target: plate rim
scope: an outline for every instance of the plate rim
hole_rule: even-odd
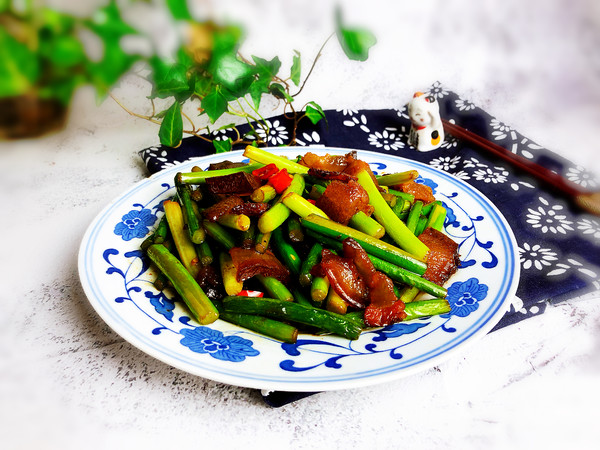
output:
[[[484,205],[493,211],[502,225],[511,245],[507,252],[511,253],[515,263],[511,282],[504,297],[496,309],[478,328],[448,349],[427,359],[415,363],[408,367],[390,370],[373,375],[343,380],[337,378],[332,381],[265,381],[263,375],[259,381],[246,376],[242,378],[228,373],[223,368],[216,376],[214,371],[203,367],[193,366],[151,347],[144,343],[144,335],[137,339],[133,327],[124,327],[112,318],[96,297],[93,289],[85,276],[86,250],[90,242],[90,236],[101,220],[116,204],[137,190],[170,172],[174,172],[182,166],[213,159],[227,159],[227,155],[238,156],[243,155],[243,150],[193,157],[164,169],[136,182],[116,196],[97,213],[86,229],[81,239],[78,254],[78,265],[79,279],[87,298],[96,312],[108,326],[127,342],[148,355],[166,364],[188,373],[218,382],[242,387],[269,390],[307,392],[349,389],[384,383],[422,372],[447,360],[464,351],[477,342],[495,326],[508,309],[516,293],[520,277],[520,270],[518,248],[514,234],[507,220],[491,200],[475,187],[448,173],[422,162],[413,160],[406,157],[367,150],[324,146],[312,146],[288,147],[265,147],[264,150],[282,153],[305,153],[309,151],[336,153],[346,153],[354,151],[376,158],[383,156],[412,165],[425,167],[439,175],[450,178],[454,182],[485,200]],[[444,346],[450,345],[449,341]]]

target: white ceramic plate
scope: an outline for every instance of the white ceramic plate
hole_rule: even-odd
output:
[[[227,384],[270,390],[299,391],[318,391],[359,387],[388,381],[435,366],[486,334],[500,319],[509,306],[518,284],[519,267],[514,236],[502,215],[481,193],[458,179],[424,164],[380,153],[357,151],[359,158],[369,163],[375,172],[393,172],[415,169],[422,175],[419,181],[431,185],[437,198],[444,202],[449,211],[445,229],[459,243],[463,267],[447,283],[452,311],[447,315],[398,324],[382,329],[364,332],[356,342],[333,336],[300,335],[296,345],[285,344],[219,320],[210,326],[200,326],[190,318],[185,306],[171,300],[152,287],[153,274],[142,257],[139,246],[143,239],[158,222],[161,201],[174,194],[173,179],[177,172],[190,170],[193,165],[204,167],[226,158],[233,161],[244,160],[241,152],[207,156],[164,170],[137,184],[110,203],[90,225],[83,238],[79,254],[79,271],[82,284],[91,303],[103,320],[125,339],[151,356],[187,372]],[[316,153],[345,153],[350,150],[301,147],[290,149],[275,148],[274,152],[292,157],[310,150]]]

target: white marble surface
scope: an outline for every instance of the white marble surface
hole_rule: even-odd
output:
[[[235,448],[257,443],[264,448],[382,448],[519,449],[596,448],[600,434],[595,416],[600,398],[600,294],[550,307],[544,315],[489,334],[455,358],[431,370],[393,382],[365,388],[322,393],[276,410],[266,407],[255,390],[222,385],[176,370],[138,351],[108,328],[91,308],[79,284],[76,261],[80,240],[89,222],[113,198],[147,174],[135,151],[158,142],[154,125],[130,117],[111,101],[96,107],[92,92],[80,90],[66,130],[42,139],[0,144],[0,198],[3,203],[0,310],[0,447],[6,449],[81,449],[210,447]],[[597,170],[599,145],[595,136],[600,118],[599,7],[592,1],[502,1],[468,2],[426,1],[408,5],[374,1],[369,11],[358,2],[345,2],[347,20],[377,30],[380,39],[366,64],[345,61],[336,45],[328,45],[302,98],[317,101],[325,108],[371,108],[399,106],[414,92],[437,80],[473,101],[540,144]],[[250,23],[245,52],[276,56],[300,50],[308,63],[331,28],[328,2],[280,1],[202,2],[198,7]],[[117,94],[140,111],[145,87],[136,77],[125,79]],[[262,113],[270,115],[270,105],[265,105]]]

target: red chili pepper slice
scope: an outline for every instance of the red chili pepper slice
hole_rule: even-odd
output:
[[[278,194],[280,194],[290,185],[293,177],[288,174],[287,169],[284,168],[274,175],[269,178],[268,183],[272,185],[275,189]]]
[[[267,180],[278,172],[279,170],[275,164],[271,163],[263,167],[253,170],[252,173],[253,175],[262,180]]]
[[[243,290],[238,293],[239,296],[250,297],[259,297],[259,298],[264,296],[264,293],[260,291],[248,290]]]

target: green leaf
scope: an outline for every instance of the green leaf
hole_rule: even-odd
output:
[[[100,97],[105,96],[108,92],[125,73],[130,69],[134,62],[138,60],[139,56],[126,53],[122,51],[118,45],[105,47],[104,55],[102,60],[98,62],[89,62],[87,70],[91,75],[91,79],[92,83],[97,90]]]
[[[224,87],[237,97],[241,97],[247,94],[250,86],[254,80],[254,72],[252,67],[241,61],[233,54],[227,54],[218,58],[214,58],[210,65],[210,69],[216,82],[223,85]]]
[[[154,95],[155,97],[164,98],[177,95],[185,92],[190,89],[189,82],[187,75],[187,68],[181,64],[174,64],[162,79],[155,79]]]
[[[108,91],[131,67],[134,62],[140,58],[139,55],[135,55],[124,52],[120,43],[122,37],[132,34],[137,34],[137,31],[121,18],[120,12],[115,0],[111,0],[107,6],[94,12],[91,19],[84,21],[85,25],[101,39],[104,47],[104,52],[102,60],[98,62],[90,63],[87,69],[93,84],[96,88],[100,97],[104,96]]]
[[[169,110],[168,108],[157,113],[153,116],[154,118],[159,119],[164,118]]]
[[[119,9],[115,0],[111,0],[109,4],[103,8],[96,10],[90,19],[85,22],[87,26],[99,36],[103,41],[110,40],[118,40],[122,37],[129,34],[137,34],[136,30],[122,19]]]
[[[194,94],[201,99],[203,98],[210,92],[215,88],[214,84],[211,78],[205,77],[199,74],[199,75],[194,76]]]
[[[236,26],[228,26],[224,27],[220,27],[213,32],[213,52],[214,58],[218,59],[227,54],[236,54],[239,47],[242,36],[242,29]]]
[[[225,139],[227,140],[213,140],[213,145],[215,148],[215,153],[223,153],[231,151],[232,147],[232,142],[230,138]]]
[[[64,36],[53,36],[42,41],[38,51],[41,56],[49,60],[53,65],[59,68],[70,68],[82,63],[87,60],[83,46],[77,38],[66,35]]]
[[[278,57],[274,57],[273,59],[269,61],[259,57],[253,55],[252,58],[256,65],[256,70],[259,76],[271,79],[278,73],[281,66],[281,62]]]
[[[177,50],[176,57],[177,62],[187,67],[191,67],[194,63],[193,59],[192,58],[188,52],[182,47]]]
[[[25,45],[19,42],[6,32],[4,28],[0,26],[0,97],[4,97],[20,95],[29,91],[36,82],[40,74],[40,69],[38,60],[35,54]]]
[[[183,123],[181,111],[181,106],[179,102],[175,101],[167,111],[163,119],[158,133],[161,144],[170,147],[178,147],[181,142],[183,134]]]
[[[175,20],[192,20],[192,18],[187,5],[187,0],[166,0],[166,4],[171,14]]]
[[[290,73],[290,78],[295,85],[298,86],[300,82],[301,74],[301,62],[300,53],[296,50],[293,58],[293,62]]]
[[[169,63],[159,57],[153,54],[147,61],[151,69],[151,73],[149,77],[150,81],[156,84],[165,78],[172,66],[172,63]]]
[[[228,107],[228,103],[226,98],[217,86],[213,91],[206,95],[201,101],[201,106],[207,114],[213,124],[222,114],[226,112]]]
[[[269,87],[269,92],[274,96],[277,98],[287,100],[285,101],[291,102],[294,100],[286,91],[282,84],[276,83],[272,83]]]
[[[69,14],[65,14],[48,7],[44,7],[39,10],[39,22],[41,25],[40,30],[40,38],[47,38],[49,34],[56,36],[60,35],[64,36],[72,32],[75,26],[75,18]]]
[[[252,99],[256,109],[258,109],[261,101],[262,95],[269,92],[269,86],[279,71],[281,66],[281,62],[278,57],[276,57],[269,61],[253,55],[252,57],[256,65],[256,72],[258,76],[249,87],[248,90]]]
[[[250,87],[249,92],[254,104],[256,109],[258,109],[260,105],[261,99],[263,94],[269,93],[269,85],[272,80],[260,78],[254,81]]]
[[[239,27],[231,26],[218,28],[213,34],[213,46],[212,57],[207,70],[212,76],[216,84],[222,85],[224,94],[230,99],[236,99],[247,94],[250,86],[255,78],[255,71],[254,67],[238,59],[237,53],[240,43],[242,32]]]
[[[323,110],[320,105],[312,101],[308,103],[306,109],[305,114],[313,124],[317,124],[321,119],[326,119],[325,114]]]
[[[377,41],[373,33],[367,30],[345,28],[342,23],[341,12],[338,8],[336,16],[336,34],[343,50],[348,58],[352,60],[363,61],[367,60],[369,50]]]

